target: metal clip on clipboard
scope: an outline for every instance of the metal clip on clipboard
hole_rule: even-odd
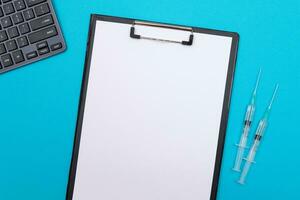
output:
[[[173,43],[182,44],[182,45],[191,46],[193,43],[194,37],[193,33],[193,29],[189,27],[185,27],[172,25],[161,24],[157,23],[143,22],[139,21],[135,21],[132,25],[130,32],[130,37],[134,39],[143,39],[156,41]],[[135,25],[149,26],[153,27],[164,28],[172,29],[186,31],[190,31],[191,33],[188,41],[181,41],[164,39],[158,38],[150,37],[139,35],[135,33]]]

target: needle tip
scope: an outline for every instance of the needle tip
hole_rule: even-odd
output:
[[[258,73],[255,87],[254,92],[254,96],[256,94],[258,87],[261,77],[262,70],[260,67],[259,72],[260,73]]]
[[[271,109],[273,103],[279,88],[279,84],[277,83],[274,90],[272,98],[270,102],[269,109]]]

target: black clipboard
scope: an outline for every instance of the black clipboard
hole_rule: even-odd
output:
[[[82,127],[88,83],[93,45],[95,34],[96,22],[101,21],[114,22],[128,24],[132,25],[132,26],[128,34],[132,39],[144,39],[157,41],[177,43],[180,45],[186,45],[188,46],[193,45],[193,33],[201,33],[231,37],[232,39],[232,43],[226,81],[225,93],[223,103],[222,113],[219,134],[213,179],[211,190],[210,200],[215,200],[217,197],[218,186],[222,160],[225,138],[227,126],[230,102],[237,55],[239,37],[238,33],[206,29],[195,27],[189,27],[170,24],[165,24],[148,21],[100,15],[93,14],[91,16],[87,47],[85,65],[81,89],[80,101],[78,109],[78,113],[75,137],[74,140],[73,150],[68,182],[66,198],[67,200],[71,200],[73,196],[76,174]],[[162,28],[166,28],[189,31],[191,36],[185,40],[179,41],[171,40],[167,40],[159,38],[146,37],[135,33],[135,25],[137,24]]]

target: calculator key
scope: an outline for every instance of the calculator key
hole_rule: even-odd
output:
[[[62,43],[59,43],[51,45],[51,50],[54,51],[58,50],[62,48]]]
[[[8,38],[7,34],[5,30],[1,31],[0,32],[0,42],[4,42],[4,41],[8,40]]]
[[[17,39],[17,43],[20,49],[21,48],[25,46],[28,46],[29,44],[29,43],[26,36],[22,36],[24,37],[21,37]]]
[[[30,7],[41,3],[46,2],[46,0],[26,0],[27,5]]]
[[[5,43],[6,45],[6,47],[8,51],[12,51],[16,49],[17,49],[17,45],[15,40],[11,40]]]
[[[25,20],[29,20],[34,18],[35,16],[33,10],[34,9],[29,9],[23,12],[23,13]]]
[[[0,44],[0,55],[1,55],[7,52],[4,44]]]
[[[4,67],[8,67],[12,65],[13,65],[13,61],[11,55],[10,54],[6,54],[6,55],[1,56],[1,59]]]
[[[7,28],[13,25],[11,18],[9,16],[1,19],[1,24],[3,28]]]
[[[16,37],[19,36],[19,33],[17,28],[15,27],[11,27],[13,28],[10,28],[7,30],[8,34],[11,39]]]
[[[48,47],[44,48],[38,50],[39,55],[43,55],[49,53],[50,51]]]
[[[12,53],[12,55],[13,59],[16,64],[24,61],[25,60],[23,54],[21,50],[19,50]]]
[[[11,1],[13,0],[2,0],[3,3],[6,3]]]
[[[35,19],[30,22],[30,26],[33,31],[36,30],[37,30],[44,27],[54,24],[54,23],[53,19],[51,15],[48,15],[37,19]]]
[[[18,11],[22,10],[26,8],[25,2],[22,0],[17,0],[13,2],[15,3],[14,4],[17,11]]]
[[[37,16],[41,16],[46,14],[50,12],[50,9],[47,3],[43,4],[42,4],[35,7],[34,9]]]
[[[11,16],[12,18],[12,22],[13,20],[14,24],[18,24],[23,22],[24,20],[22,13],[16,13]]]
[[[39,49],[40,49],[48,47],[48,45],[46,41],[44,42],[39,43],[36,45],[38,50]]]
[[[28,23],[24,23],[24,24],[19,25],[19,30],[22,35],[27,33],[30,32],[29,24]]]
[[[29,34],[28,37],[31,44],[41,41],[46,39],[57,35],[58,34],[56,29],[55,26],[51,26],[51,27],[46,28],[36,32]]]
[[[15,11],[14,7],[12,3],[7,4],[3,5],[3,9],[5,14],[8,15],[14,13]]]
[[[26,55],[27,59],[32,59],[38,56],[37,52],[36,51],[32,51],[34,52],[31,52],[27,54]]]

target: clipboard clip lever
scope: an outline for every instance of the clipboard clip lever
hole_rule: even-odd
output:
[[[130,37],[134,39],[143,39],[157,41],[164,42],[175,43],[184,45],[188,46],[192,46],[194,38],[193,30],[192,28],[179,26],[162,24],[146,22],[135,21],[132,25],[130,32]],[[166,28],[185,31],[190,31],[191,33],[188,41],[181,41],[164,39],[158,38],[150,37],[139,35],[135,33],[135,25],[149,26],[154,27],[162,28]]]

